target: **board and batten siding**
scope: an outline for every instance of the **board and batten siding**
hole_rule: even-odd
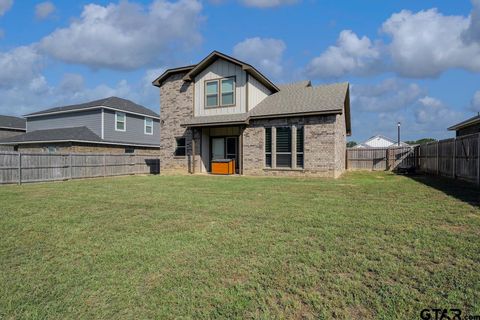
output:
[[[195,116],[204,116],[226,114],[246,113],[246,72],[238,65],[219,59],[212,64],[195,77],[195,95],[194,99],[195,111]],[[222,78],[232,77],[235,76],[235,84],[236,88],[235,93],[235,106],[219,107],[205,108],[205,80],[212,80]]]
[[[251,110],[268,96],[271,94],[271,91],[268,89],[262,84],[252,76],[248,76],[248,109]]]
[[[28,132],[39,130],[43,130],[65,128],[80,127],[85,126],[99,136],[101,136],[101,109],[91,110],[48,115],[27,118],[27,126]]]
[[[142,116],[125,113],[126,117],[126,131],[115,131],[115,111],[104,109],[104,141],[115,141],[139,144],[153,144],[158,145],[160,144],[159,123],[159,119],[153,119],[153,135],[144,134],[144,116]]]

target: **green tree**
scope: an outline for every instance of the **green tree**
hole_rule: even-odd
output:
[[[357,145],[357,142],[353,141],[348,141],[350,142],[347,142],[346,146],[349,148],[353,147]]]

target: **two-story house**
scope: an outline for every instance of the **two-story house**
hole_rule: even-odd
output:
[[[160,123],[160,151],[162,172],[175,171],[198,173],[210,172],[213,159],[236,159],[236,173],[250,175],[312,175],[338,177],[345,170],[346,136],[350,134],[350,104],[348,83],[312,86],[310,81],[281,86],[275,84],[252,66],[215,50],[198,64],[167,70],[152,83],[160,89],[161,102]]]
[[[31,152],[81,152],[120,153],[146,152],[159,154],[159,115],[153,111],[128,100],[114,97],[79,104],[53,108],[25,115],[26,121],[26,133],[0,140],[0,145],[6,145],[13,146],[15,150]]]

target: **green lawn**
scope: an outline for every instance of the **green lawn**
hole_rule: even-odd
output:
[[[461,308],[464,314],[480,315],[480,192],[447,180],[413,179],[386,173],[351,173],[338,180],[315,179],[194,176],[164,176],[126,177],[0,187],[0,319],[35,319],[228,318],[418,319],[422,308]]]

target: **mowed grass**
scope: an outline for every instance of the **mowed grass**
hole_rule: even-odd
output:
[[[223,318],[418,319],[423,308],[461,308],[464,314],[480,314],[480,192],[465,184],[455,184],[447,180],[416,179],[385,173],[350,173],[338,180],[316,179],[194,176],[158,176],[128,177],[0,187],[0,319],[70,319]]]

